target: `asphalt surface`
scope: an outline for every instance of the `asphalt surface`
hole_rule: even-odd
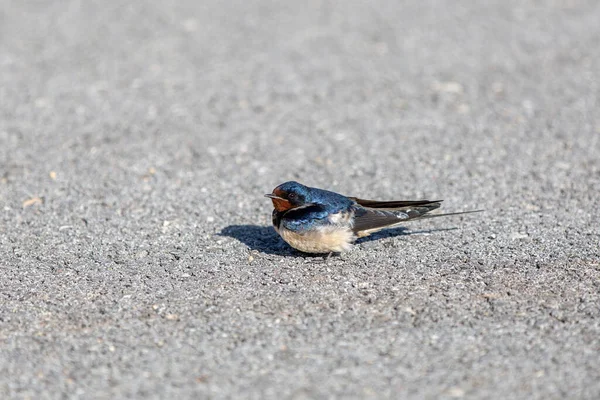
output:
[[[338,1],[35,1],[3,0],[0,9],[0,398],[73,398],[374,398],[599,399],[600,393],[600,4],[596,1],[380,2]],[[484,208],[484,213],[418,222],[359,242],[351,252],[327,260],[293,252],[270,228],[271,204],[262,195],[288,179],[358,197],[381,199],[442,198],[445,212]]]

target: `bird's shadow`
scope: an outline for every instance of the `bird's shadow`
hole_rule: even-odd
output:
[[[218,235],[235,238],[253,250],[268,254],[303,257],[312,256],[311,254],[303,253],[292,248],[284,242],[276,232],[272,226],[244,225],[231,225],[222,229]],[[459,228],[451,228],[411,231],[404,227],[399,227],[378,232],[366,237],[358,239],[355,244],[357,244],[399,236],[406,236],[418,234],[429,234],[435,232],[456,230]]]
[[[229,225],[220,231],[219,236],[231,237],[241,242],[253,250],[268,254],[281,255],[295,255],[297,252],[283,241],[272,226],[244,225]]]

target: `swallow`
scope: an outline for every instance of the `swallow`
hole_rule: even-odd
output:
[[[440,207],[442,200],[386,201],[367,200],[343,195],[335,192],[306,186],[294,181],[289,181],[278,186],[269,194],[264,195],[271,199],[274,207],[272,219],[275,230],[290,246],[302,252],[319,254],[344,252],[349,250],[355,240],[386,228],[392,228],[411,220],[476,212],[481,210],[456,213],[425,215]]]

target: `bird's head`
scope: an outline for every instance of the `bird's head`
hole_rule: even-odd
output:
[[[308,203],[311,203],[310,188],[307,187],[295,181],[288,181],[276,187],[271,194],[266,194],[265,197],[270,197],[276,210],[281,212],[300,207]]]

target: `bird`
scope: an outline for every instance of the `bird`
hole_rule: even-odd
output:
[[[387,228],[392,228],[411,220],[476,212],[481,210],[453,213],[425,215],[440,207],[442,200],[377,201],[346,196],[332,191],[306,186],[295,181],[289,181],[279,185],[269,194],[264,195],[272,200],[274,209],[272,215],[273,226],[282,239],[292,247],[304,253],[325,254],[341,253],[350,250],[355,240]]]

